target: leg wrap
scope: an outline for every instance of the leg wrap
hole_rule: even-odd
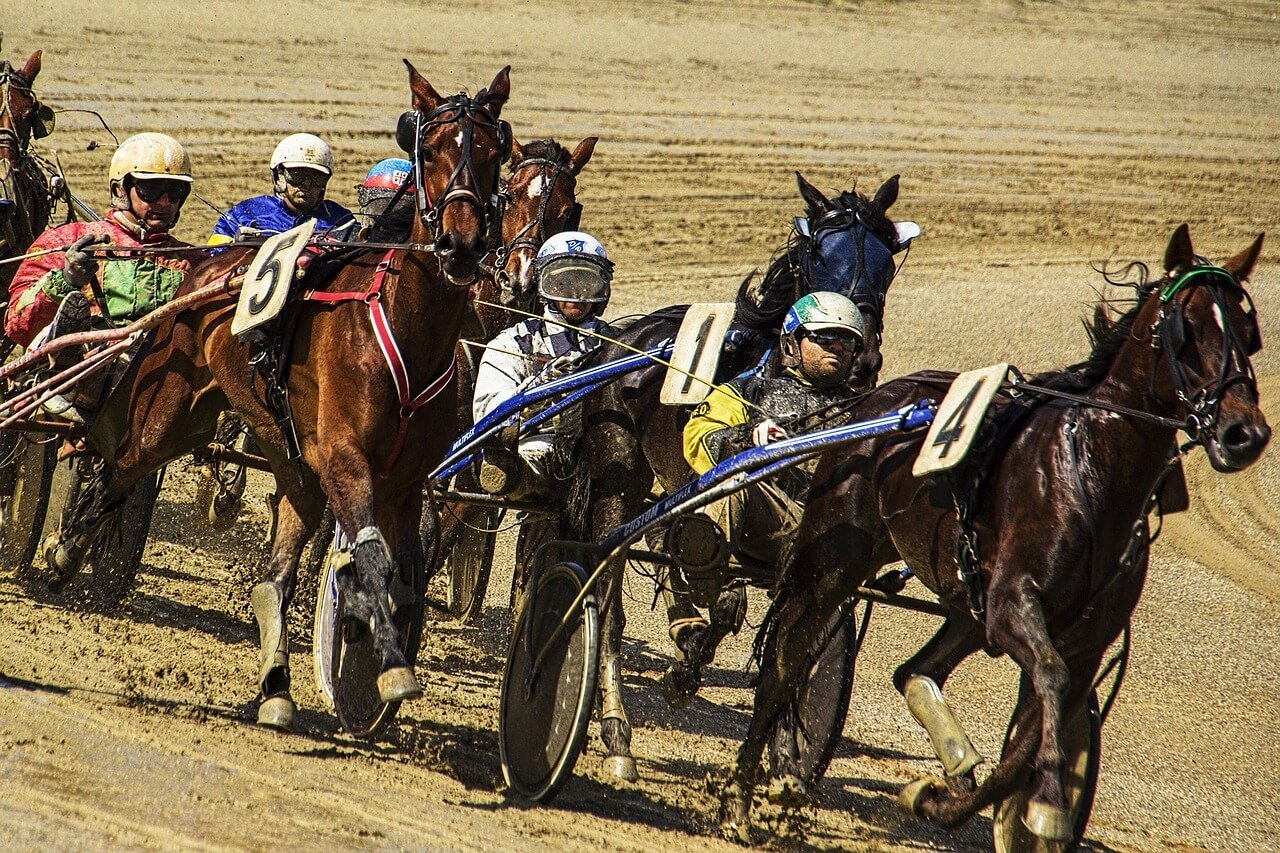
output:
[[[612,719],[617,720],[629,725],[620,690],[613,689],[613,685],[621,683],[621,663],[619,658],[615,658],[607,663],[602,693],[601,722]]]
[[[925,676],[916,675],[907,680],[905,697],[912,715],[925,729],[947,776],[957,776],[966,774],[983,761],[981,754],[976,750],[944,699],[938,686],[932,679]]]
[[[251,604],[259,627],[261,651],[260,658],[260,688],[263,695],[269,697],[275,694],[288,692],[288,633],[284,610],[284,597],[278,585],[271,582],[262,582],[255,586],[251,595]]]
[[[370,526],[361,529],[356,535],[352,549],[352,553],[369,544],[374,544],[381,552],[388,565],[394,565],[394,561],[389,547],[385,539],[377,527]]]

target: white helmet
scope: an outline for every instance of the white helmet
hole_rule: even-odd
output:
[[[128,137],[114,152],[109,167],[109,182],[114,184],[129,176],[135,179],[167,179],[192,183],[190,160],[184,148],[173,138],[165,134],[147,132]]]
[[[278,168],[310,168],[332,176],[333,168],[333,157],[329,146],[317,136],[305,133],[298,133],[285,138],[276,147],[271,158],[270,165],[273,172]]]
[[[780,341],[780,357],[784,366],[794,368],[801,365],[800,332],[839,331],[852,335],[859,350],[865,339],[865,324],[860,311],[848,297],[835,292],[816,292],[804,295],[792,305],[785,315],[782,325]]]
[[[540,249],[534,263],[534,271],[538,281],[538,292],[546,300],[596,303],[602,307],[609,302],[613,266],[600,242],[588,233],[577,231],[566,231],[551,236]]]

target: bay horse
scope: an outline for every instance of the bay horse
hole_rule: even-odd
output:
[[[934,640],[894,675],[899,690],[933,695],[922,718],[948,775],[945,782],[919,780],[902,791],[902,803],[920,816],[954,827],[1025,784],[1030,796],[1023,820],[1027,829],[1052,847],[1067,844],[1076,830],[1066,801],[1061,723],[1087,700],[1104,652],[1129,623],[1145,580],[1148,502],[1164,473],[1179,458],[1178,433],[1184,430],[1220,473],[1240,471],[1259,459],[1271,434],[1260,407],[1251,358],[1261,347],[1257,318],[1245,287],[1261,251],[1262,236],[1219,268],[1195,254],[1186,225],[1175,230],[1164,256],[1165,275],[1151,282],[1146,266],[1137,265],[1136,300],[1114,320],[1101,305],[1089,330],[1094,348],[1084,362],[1016,385],[1018,395],[999,398],[985,438],[959,470],[917,479],[910,473],[923,437],[920,433],[893,435],[830,451],[820,459],[784,582],[756,641],[762,671],[749,730],[722,795],[720,821],[725,834],[747,838],[752,788],[772,721],[786,712],[802,683],[805,657],[825,619],[882,566],[901,560],[953,613]],[[937,724],[938,712],[951,716],[937,687],[965,657],[980,649],[1009,656],[1020,667],[1022,683],[1011,735],[998,766],[978,785],[972,769],[979,759],[956,722]],[[856,419],[886,413],[944,391],[954,375],[926,372],[895,380],[871,392],[853,412]],[[954,735],[950,756],[938,736]]]
[[[472,287],[474,319],[465,330],[457,349],[458,431],[471,426],[475,373],[484,350],[479,347],[524,318],[497,306],[507,306],[536,314],[541,304],[533,284],[533,261],[548,236],[579,227],[582,206],[577,199],[577,178],[592,156],[598,137],[586,137],[571,152],[553,139],[534,140],[524,145],[513,139],[507,177],[499,190],[501,233],[491,254],[481,264],[482,274]],[[495,516],[491,509],[444,502],[439,513],[427,506],[423,529],[437,544],[427,572],[432,575],[450,554],[467,526],[487,530]]]
[[[36,50],[21,69],[15,69],[7,60],[0,60],[0,259],[21,256],[49,224],[54,198],[48,179],[30,149],[31,140],[45,137],[53,130],[54,112],[39,100],[33,88],[42,65],[42,51]],[[0,265],[0,293],[7,294],[8,286],[17,268],[16,264]]]
[[[351,569],[337,573],[352,630],[370,630],[378,659],[378,693],[384,704],[417,697],[422,692],[411,669],[419,638],[405,615],[424,556],[418,534],[425,476],[441,457],[456,432],[455,351],[495,210],[492,205],[510,131],[499,115],[509,96],[508,68],[477,94],[442,97],[407,60],[412,110],[402,116],[397,134],[413,159],[418,211],[409,240],[430,249],[357,250],[318,291],[304,294],[288,348],[287,390],[300,459],[290,459],[286,429],[262,401],[266,394],[248,366],[249,349],[229,332],[236,304],[229,281],[248,264],[254,249],[228,249],[199,265],[183,284],[182,294],[216,282],[227,282],[229,294],[183,313],[159,329],[133,381],[127,421],[101,477],[89,489],[57,546],[45,550],[49,565],[61,579],[77,571],[94,536],[139,477],[211,440],[220,411],[235,409],[268,457],[280,498],[269,564],[251,596],[262,647],[258,723],[289,729],[295,708],[290,692],[286,614],[295,590],[299,554],[318,524],[327,498],[337,522],[353,541]]]
[[[880,336],[885,296],[896,272],[894,256],[908,244],[886,213],[898,197],[899,176],[890,177],[870,199],[853,189],[829,198],[797,172],[797,184],[807,209],[788,242],[777,254],[757,286],[749,275],[740,287],[736,303],[737,342],[723,356],[721,374],[730,377],[755,367],[775,345],[784,313],[804,293],[825,289],[846,294],[858,305],[867,327],[866,346],[855,359],[850,384],[860,388],[873,386],[881,366]],[[583,431],[573,489],[583,492],[566,521],[572,529],[564,539],[599,542],[609,531],[639,514],[655,485],[667,494],[681,487],[693,473],[682,451],[682,433],[689,411],[658,402],[666,368],[658,364],[627,375],[584,399]],[[622,565],[609,573],[600,659],[602,706],[600,733],[606,751],[605,768],[623,780],[637,777],[630,747],[631,728],[623,702],[620,656],[625,617],[621,602]],[[713,606],[711,625],[679,649],[687,656],[681,664],[689,696],[698,689],[701,667],[710,661],[718,642],[736,627],[733,616],[744,603],[741,591],[729,591],[727,600]],[[620,358],[675,338],[688,306],[676,306],[657,311],[634,322],[617,336],[624,347],[606,343],[592,355],[601,362]]]

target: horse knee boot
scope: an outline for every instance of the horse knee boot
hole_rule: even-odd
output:
[[[290,679],[288,655],[288,633],[283,590],[274,582],[260,582],[251,592],[251,604],[260,632],[260,667],[259,686],[263,700],[258,709],[258,724],[277,729],[288,730],[292,727],[295,706],[290,694]]]
[[[959,776],[967,774],[984,760],[973,745],[944,699],[937,684],[927,676],[915,675],[907,680],[904,693],[909,709],[917,721],[924,727],[947,776]]]
[[[390,588],[390,575],[395,565],[388,545],[378,528],[370,526],[362,529],[357,533],[352,551],[360,584],[368,594],[374,597],[370,623],[379,660],[380,673],[377,680],[380,701],[387,704],[422,697],[422,690],[399,644],[398,633],[391,619]]]

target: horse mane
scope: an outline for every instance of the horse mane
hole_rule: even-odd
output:
[[[774,252],[769,265],[757,286],[752,285],[757,271],[752,271],[741,283],[735,300],[736,316],[747,326],[758,331],[768,331],[778,329],[787,310],[795,300],[797,280],[803,253],[808,248],[809,240],[793,231],[785,243]],[[848,209],[856,212],[862,225],[891,247],[897,243],[897,232],[892,222],[880,207],[854,188],[841,194],[832,200],[832,209]]]
[[[522,160],[544,159],[559,164],[568,164],[571,157],[571,152],[557,141],[549,138],[534,140],[521,145]],[[518,163],[513,160],[508,163],[509,173],[513,172]]]
[[[1128,264],[1118,275],[1113,275],[1104,267],[1097,270],[1103,277],[1107,285],[1131,288],[1135,292],[1132,298],[1111,298],[1101,291],[1091,319],[1082,321],[1091,345],[1091,351],[1085,359],[1062,370],[1048,371],[1033,376],[1028,380],[1033,384],[1070,393],[1078,393],[1090,391],[1106,376],[1117,354],[1132,332],[1134,323],[1144,301],[1160,284],[1162,280],[1150,281],[1150,269],[1139,261]],[[1124,280],[1131,275],[1133,280]]]

